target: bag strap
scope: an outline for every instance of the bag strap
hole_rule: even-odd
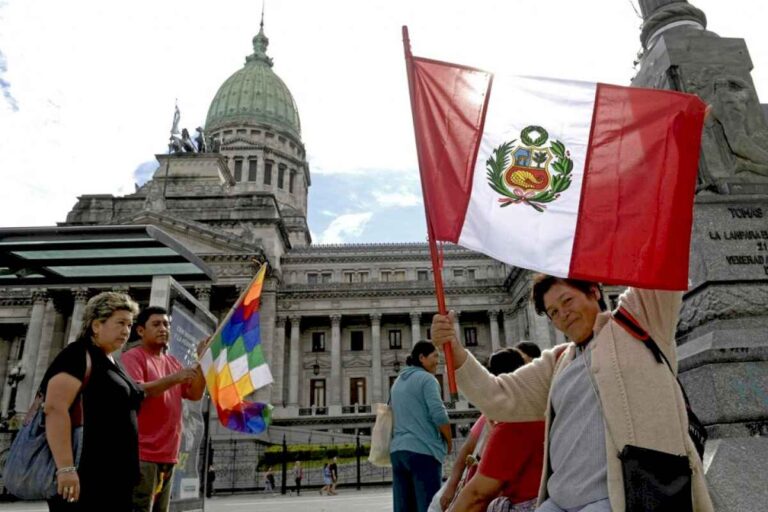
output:
[[[81,426],[84,422],[83,393],[90,379],[92,371],[92,360],[87,347],[86,348],[85,357],[86,361],[86,365],[84,377],[79,391],[77,400],[72,409],[70,415],[72,426]]]
[[[634,318],[627,310],[620,306],[613,313],[613,318],[632,336],[645,344],[653,354],[658,363],[665,363],[675,378],[682,392],[685,401],[686,409],[692,411],[685,389],[677,376],[668,360],[655,341],[650,335]]]
[[[86,346],[85,358],[86,364],[85,373],[75,403],[74,401],[70,413],[71,424],[74,427],[82,425],[84,419],[82,394],[91,377],[92,371],[92,359]],[[33,402],[25,416],[23,424],[25,425],[29,423],[40,408],[44,406],[45,398],[45,393],[41,386],[38,391]]]

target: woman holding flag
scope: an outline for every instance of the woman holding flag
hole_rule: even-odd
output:
[[[713,508],[707,489],[700,456],[690,434],[686,400],[676,378],[675,330],[681,303],[682,293],[630,288],[620,297],[618,311],[612,315],[601,310],[602,293],[597,283],[539,274],[534,278],[532,296],[537,313],[548,317],[554,327],[566,335],[570,342],[544,351],[540,358],[512,373],[494,377],[459,343],[453,325],[452,314],[434,316],[431,330],[435,346],[450,344],[454,354],[457,380],[461,392],[491,420],[506,422],[530,421],[542,418],[546,419],[545,462],[539,493],[539,512],[619,512],[639,510],[712,512]],[[661,489],[638,488],[637,461],[650,460],[650,472],[671,485]],[[682,460],[681,469],[672,468]]]

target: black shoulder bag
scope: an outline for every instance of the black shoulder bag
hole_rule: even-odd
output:
[[[626,502],[626,512],[643,512],[651,510],[658,512],[692,512],[691,471],[688,457],[676,455],[637,446],[625,445],[619,455],[622,465]],[[613,314],[613,318],[632,336],[645,344],[653,354],[657,362],[661,364],[665,363],[674,375],[671,365],[656,343],[644,329],[623,309],[619,308]],[[702,457],[707,436],[704,426],[692,411],[686,392],[676,376],[685,401],[689,425],[688,432],[701,458]]]

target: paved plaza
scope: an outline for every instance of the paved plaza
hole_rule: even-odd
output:
[[[316,490],[303,493],[300,497],[292,496],[239,495],[215,497],[206,501],[205,512],[297,512],[388,512],[392,511],[392,505],[391,488],[377,488],[358,491],[354,490],[340,489],[337,496],[320,496]],[[45,504],[41,502],[17,502],[15,503],[0,503],[0,512],[48,512]]]

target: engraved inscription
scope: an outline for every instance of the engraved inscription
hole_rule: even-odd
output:
[[[758,267],[764,274],[768,276],[768,225],[764,229],[765,223],[764,219],[768,218],[768,211],[762,207],[727,207],[726,218],[730,217],[731,222],[728,230],[707,230],[707,238],[723,246],[722,257],[726,265],[732,267]]]

